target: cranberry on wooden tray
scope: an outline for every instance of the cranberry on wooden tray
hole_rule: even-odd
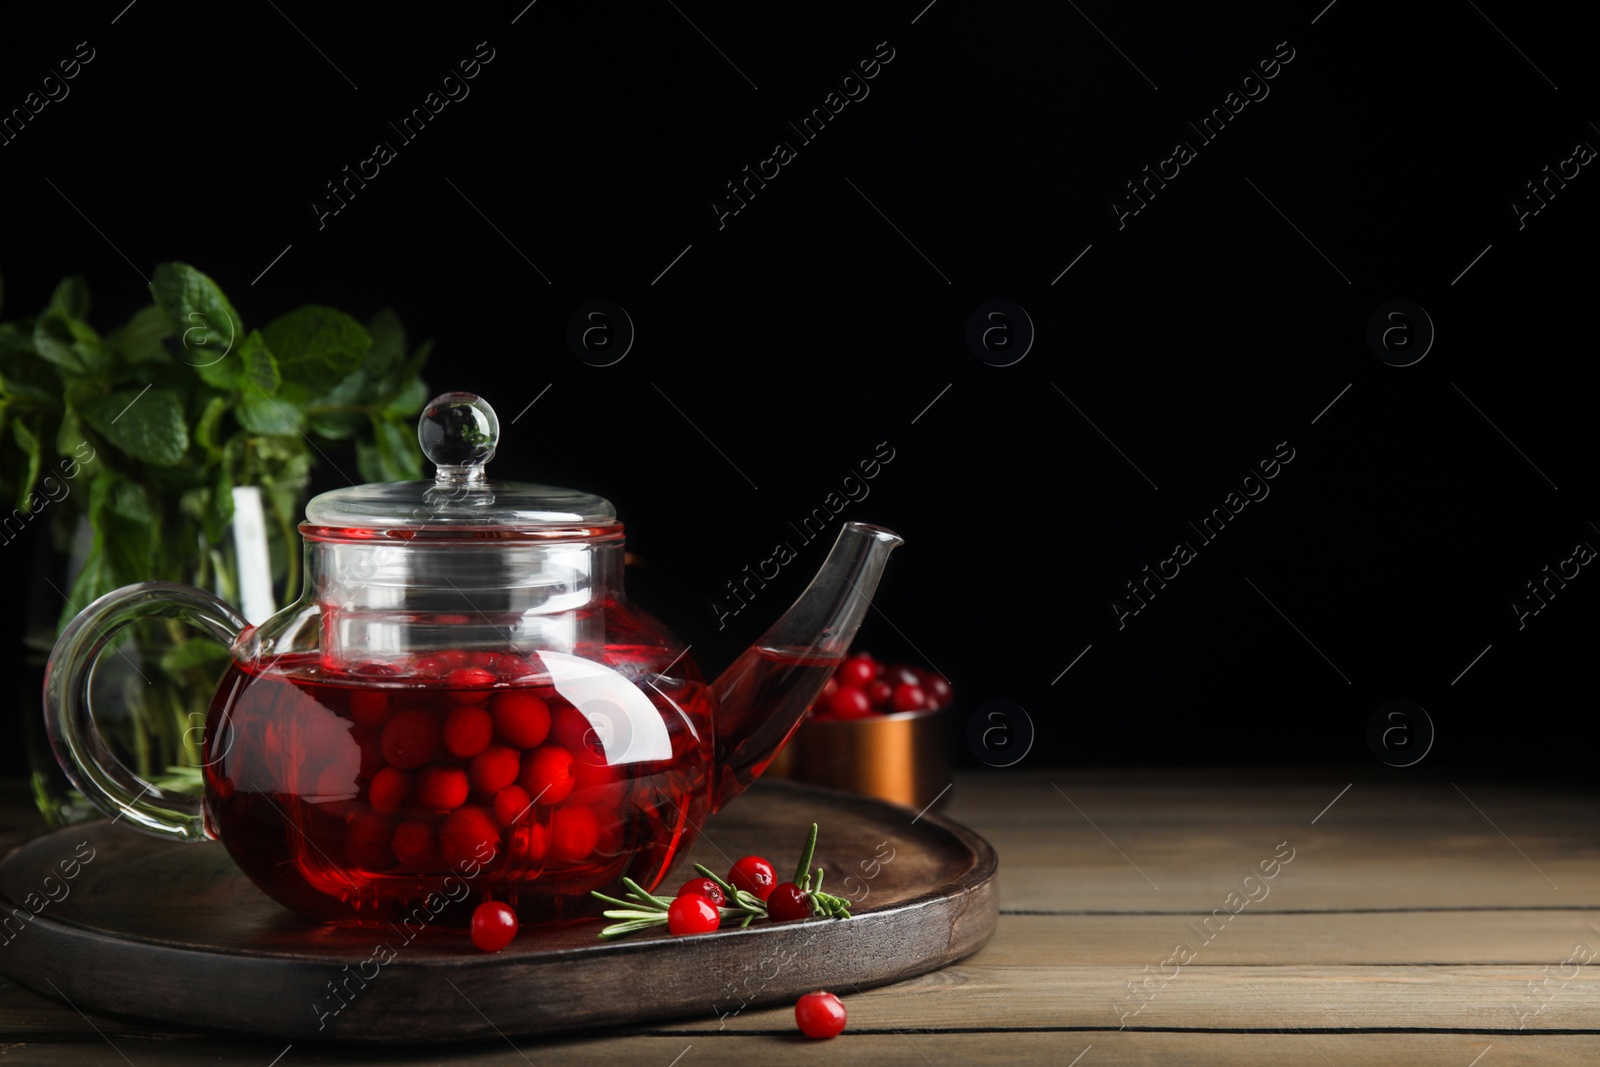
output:
[[[674,935],[706,933],[716,930],[720,924],[720,913],[717,906],[708,898],[697,893],[685,893],[675,898],[668,911],[668,929]]]
[[[759,899],[766,900],[777,883],[775,870],[770,862],[760,856],[746,856],[735,863],[727,877],[727,881],[736,888],[750,893]]]

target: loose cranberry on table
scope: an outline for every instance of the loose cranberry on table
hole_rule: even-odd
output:
[[[737,889],[743,890],[764,901],[769,897],[776,884],[775,870],[770,862],[760,856],[746,856],[737,861],[729,872],[726,880]]]
[[[797,1026],[807,1037],[815,1039],[828,1039],[837,1036],[845,1028],[847,1017],[845,1007],[836,995],[828,992],[818,991],[803,996],[796,1002],[795,1013]]]
[[[668,929],[672,935],[682,935],[714,932],[720,925],[721,919],[718,907],[708,898],[697,893],[684,893],[674,899],[668,910]]]
[[[474,911],[471,922],[471,938],[474,945],[484,952],[496,952],[506,947],[515,938],[518,928],[518,922],[515,912],[505,903],[494,901],[484,901]]]

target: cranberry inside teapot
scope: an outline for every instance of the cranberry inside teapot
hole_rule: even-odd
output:
[[[266,667],[234,666],[225,678],[208,720],[207,820],[246,874],[280,903],[316,919],[349,922],[392,922],[423,911],[431,923],[464,924],[475,901],[506,900],[530,919],[560,919],[584,912],[583,895],[629,877],[654,886],[690,839],[682,824],[697,825],[708,815],[712,704],[708,688],[691,668],[669,679],[635,650],[617,648],[611,657],[612,683],[588,667],[575,671],[560,658],[444,649],[411,674],[370,676],[327,669],[316,655],[285,656]],[[627,682],[625,673],[648,673],[655,681],[643,690]]]

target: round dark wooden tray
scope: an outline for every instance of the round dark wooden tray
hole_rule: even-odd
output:
[[[78,1007],[163,1022],[294,1040],[326,1039],[383,1042],[462,1040],[735,1013],[749,1006],[788,1001],[817,988],[866,988],[931,971],[975,952],[993,934],[998,916],[997,857],[990,843],[957,823],[855,795],[779,783],[761,783],[708,823],[690,859],[721,871],[742,854],[765,853],[786,877],[812,821],[823,828],[816,862],[827,869],[826,889],[858,900],[853,918],[752,926],[681,939],[653,931],[608,943],[597,940],[598,923],[526,930],[500,954],[480,954],[460,931],[425,931],[408,942],[401,930],[338,928],[307,923],[269,900],[236,871],[222,846],[170,844],[103,822],[66,828],[24,843],[0,861],[0,968],[12,980]]]

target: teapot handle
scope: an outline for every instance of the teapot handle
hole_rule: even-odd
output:
[[[125,815],[133,827],[155,836],[189,842],[207,839],[202,797],[164,791],[140,778],[115,758],[95,724],[90,699],[90,683],[97,660],[118,632],[137,620],[162,616],[196,626],[229,646],[248,623],[234,608],[211,594],[190,586],[166,582],[147,582],[124,586],[97,599],[73,619],[57,640],[46,668],[43,699],[47,734],[56,758],[75,787],[101,811],[117,820]]]

